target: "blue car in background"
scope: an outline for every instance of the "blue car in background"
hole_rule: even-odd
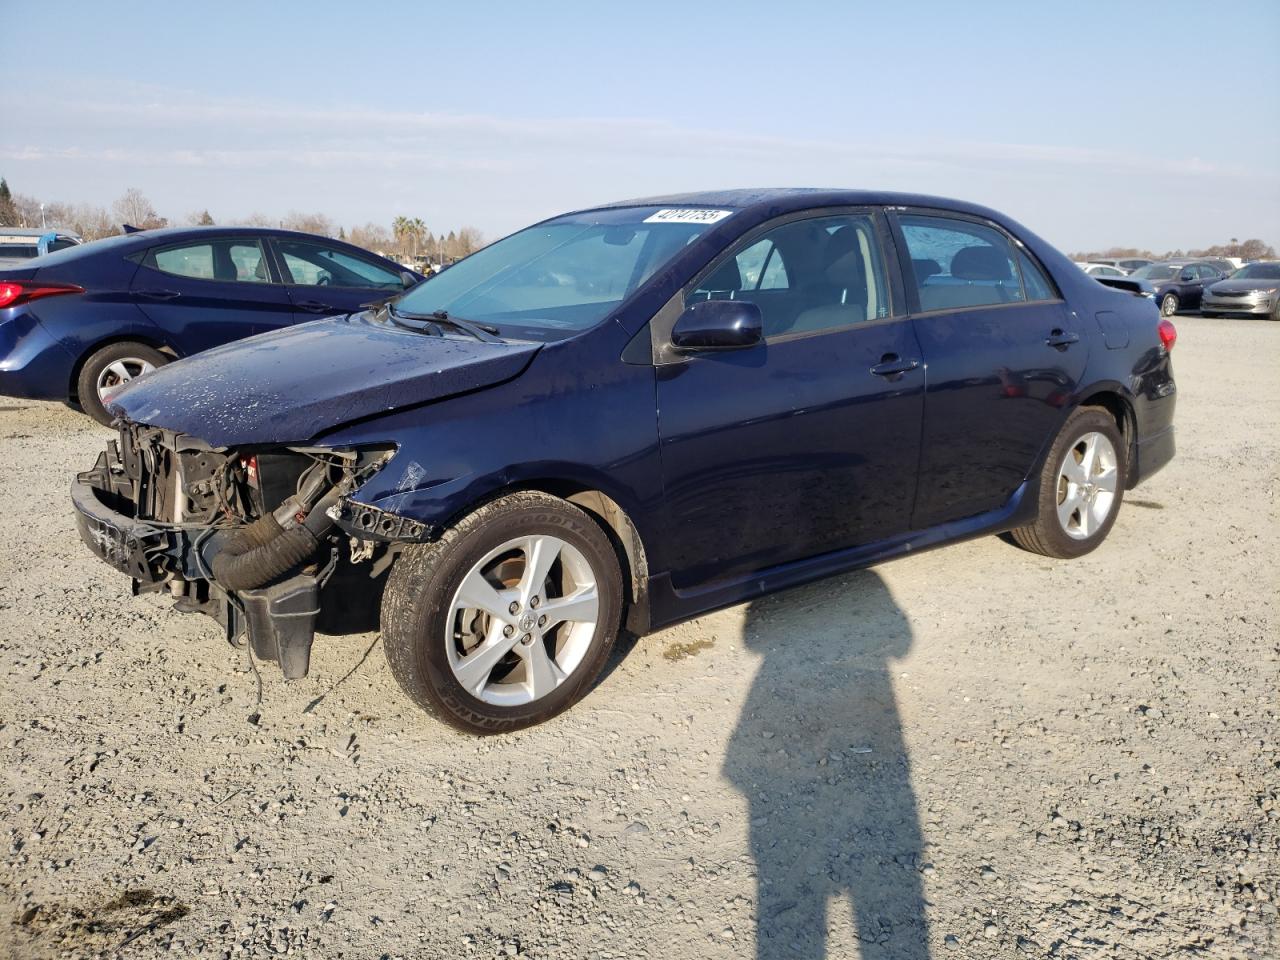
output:
[[[956,540],[1008,530],[1023,548],[1058,558],[1081,557],[1107,538],[1125,493],[1174,456],[1173,326],[1147,298],[1097,283],[1044,241],[998,212],[952,200],[890,193],[765,190],[683,195],[618,203],[556,217],[506,237],[376,308],[234,343],[157,371],[111,397],[121,431],[71,489],[78,527],[88,548],[143,590],[165,590],[181,610],[214,616],[226,637],[298,679],[308,672],[314,634],[366,629],[352,620],[379,615],[392,674],[415,702],[463,730],[491,733],[538,723],[579,699],[602,673],[621,624],[639,634],[793,585]]]
[[[79,235],[65,231],[51,230],[44,228],[28,228],[0,227],[0,266],[6,266],[81,244],[83,240]]]
[[[232,341],[323,316],[355,312],[367,303],[400,293],[423,278],[391,261],[341,241],[284,230],[211,226],[141,231],[71,247],[0,270],[0,396],[75,402],[103,425],[112,422],[103,402],[120,385],[171,361]]]
[[[1134,271],[1128,278],[1141,281],[1151,286],[1162,316],[1170,317],[1182,310],[1198,309],[1205,288],[1227,278],[1228,273],[1215,263],[1201,259],[1175,259],[1154,263]]]

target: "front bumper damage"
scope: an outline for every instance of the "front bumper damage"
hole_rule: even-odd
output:
[[[337,451],[300,448],[227,451],[161,430],[126,424],[92,469],[76,476],[71,492],[77,527],[84,544],[99,558],[132,579],[134,593],[168,591],[179,611],[206,613],[218,622],[232,645],[249,647],[255,658],[277,662],[288,679],[307,675],[314,634],[324,625],[327,606],[335,623],[356,597],[377,589],[401,542],[431,538],[434,532],[426,525],[358,503],[352,495],[390,456],[390,450]]]

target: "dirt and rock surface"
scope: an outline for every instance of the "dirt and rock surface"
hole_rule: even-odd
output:
[[[90,465],[109,434],[64,407],[0,399],[0,802],[4,806],[0,956],[421,957],[649,958],[832,957],[1272,958],[1280,955],[1280,757],[1277,724],[1280,450],[1280,323],[1179,318],[1179,458],[1130,497],[1106,546],[1076,563],[1046,561],[993,537],[904,560],[712,615],[635,643],[584,703],[541,729],[473,740],[429,721],[409,706],[390,677],[375,634],[319,640],[310,678],[288,684],[267,668],[259,708],[255,676],[207,619],[177,614],[159,596],[129,597],[128,583],[81,548],[68,511],[69,477]]]

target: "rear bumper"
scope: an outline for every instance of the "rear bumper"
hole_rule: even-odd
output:
[[[0,395],[28,399],[66,401],[72,392],[70,382],[76,359],[68,349],[54,338],[29,314],[23,313],[24,306],[0,311]]]
[[[1161,432],[1139,439],[1136,445],[1136,460],[1134,473],[1130,485],[1136,485],[1144,481],[1170,462],[1176,453],[1174,428],[1171,424]]]

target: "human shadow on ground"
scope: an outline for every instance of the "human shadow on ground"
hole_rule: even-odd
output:
[[[747,609],[743,641],[764,657],[727,750],[723,773],[748,799],[751,850],[757,868],[757,960],[789,960],[827,956],[828,903],[847,895],[863,958],[923,960],[928,957],[926,917],[921,878],[922,836],[892,681],[892,661],[907,655],[912,639],[909,624],[877,572],[864,571],[754,602]]]

